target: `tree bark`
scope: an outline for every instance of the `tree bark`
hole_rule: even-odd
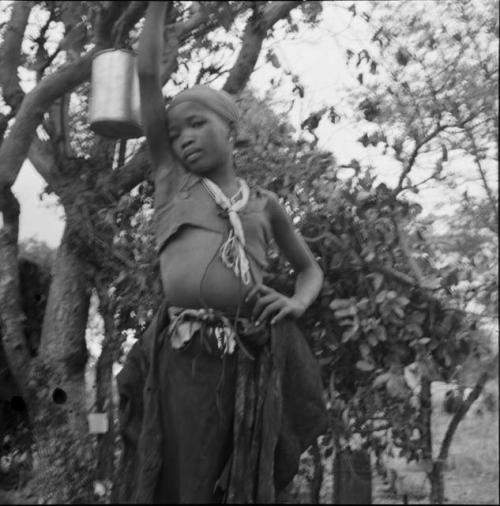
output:
[[[320,493],[323,480],[323,468],[321,452],[318,444],[317,440],[314,440],[311,447],[311,451],[313,463],[313,471],[311,483],[311,503],[319,504],[320,500]]]
[[[90,295],[84,263],[72,246],[71,230],[66,226],[56,260],[56,267],[50,288],[42,332],[39,356],[34,361],[29,383],[32,390],[36,392],[36,401],[30,403],[35,439],[37,445],[39,464],[35,479],[43,499],[48,502],[91,501],[90,470],[91,449],[86,419],[85,367],[87,359],[85,335]]]
[[[498,203],[489,184],[487,180],[486,173],[481,161],[478,147],[473,134],[470,128],[466,127],[465,130],[467,136],[471,144],[472,152],[477,169],[480,175],[481,181],[491,207],[491,213],[494,218],[496,226],[496,230],[490,226],[488,226],[494,233],[497,232],[499,223],[498,218]]]
[[[23,395],[27,395],[27,375],[29,370],[30,356],[24,336],[23,323],[25,318],[22,309],[19,287],[18,257],[19,203],[8,185],[1,185],[2,176],[0,172],[0,321],[2,341],[8,364],[17,385]],[[21,55],[20,49],[32,6],[32,2],[17,2],[12,5],[11,15],[3,37],[3,41],[0,47],[0,87],[4,101],[9,105],[14,115],[24,98],[24,94],[20,86],[17,71]],[[3,122],[0,140],[0,151],[3,144],[3,137],[9,116],[2,116]]]
[[[244,89],[253,71],[262,47],[263,41],[267,34],[267,31],[278,21],[286,17],[292,9],[301,3],[300,1],[283,1],[281,2],[268,2],[264,10],[261,12],[256,8],[253,15],[249,19],[243,35],[241,48],[236,61],[230,72],[227,80],[223,87],[225,91],[231,94],[238,94]]]
[[[432,504],[443,504],[444,500],[444,480],[443,473],[444,461],[438,460],[432,462],[432,467],[431,472],[428,474],[431,485],[430,502]]]
[[[0,158],[2,162],[2,170],[0,174],[0,187],[10,187],[15,181],[26,158],[37,127],[42,122],[43,116],[53,101],[65,94],[89,78],[93,56],[100,48],[95,47],[74,63],[63,67],[58,71],[42,80],[33,90],[26,95],[17,113],[15,122],[9,134],[0,147]]]
[[[423,374],[421,379],[420,400],[420,425],[422,445],[422,457],[424,461],[429,463],[433,462],[432,433],[432,411],[431,382],[430,378]],[[434,468],[427,474],[431,484],[431,496],[432,494],[432,490],[438,490],[439,487],[442,486],[442,482],[437,481],[440,475],[433,472]]]
[[[114,360],[114,350],[108,339],[105,337],[101,353],[98,359],[96,367],[96,411],[99,413],[105,413],[108,420],[108,432],[97,435],[97,459],[96,464],[95,479],[102,481],[112,481],[114,474],[114,452],[115,442],[114,419],[114,407],[112,395],[112,368]]]
[[[64,65],[55,72],[42,79],[37,86],[24,96],[17,112],[15,122],[9,134],[0,147],[0,160],[2,160],[2,167],[0,173],[0,188],[9,187],[15,182],[20,169],[26,158],[37,127],[42,122],[44,114],[53,102],[89,79],[93,57],[98,51],[111,47],[110,33],[113,25],[123,12],[127,2],[106,2],[104,8],[100,9],[96,29],[95,46],[75,61],[69,64]],[[31,2],[16,2],[15,6],[21,4],[31,8]],[[11,74],[17,77],[17,66]],[[21,25],[21,13],[17,24]],[[1,50],[5,50],[4,43]]]
[[[20,85],[17,70],[21,60],[21,46],[30,13],[32,6],[32,2],[24,1],[22,2],[13,2],[11,16],[4,35],[4,40],[0,48],[0,68],[3,70],[0,73],[0,85],[4,101],[15,111],[21,103],[24,97],[24,93]]]
[[[104,338],[101,353],[98,359],[96,367],[96,411],[107,415],[109,428],[107,433],[98,436],[97,461],[95,479],[113,481],[115,473],[115,460],[114,456],[115,446],[115,436],[114,417],[117,406],[114,405],[112,383],[113,379],[112,368],[118,354],[120,343],[119,334],[116,329],[114,320],[115,308],[106,291],[106,282],[102,283],[96,277],[96,283],[99,300],[99,312],[104,322]]]
[[[242,45],[235,64],[230,71],[228,78],[222,89],[231,94],[236,94],[244,88],[254,68],[261,50],[263,41],[267,30],[258,22],[258,18],[255,13],[250,19],[245,29],[242,42]]]
[[[18,249],[19,203],[8,187],[0,191],[0,318],[2,342],[10,369],[18,387],[23,394],[27,396],[27,380],[30,363],[30,355],[25,338],[23,324],[25,317],[23,313],[20,295],[20,288],[18,264]]]

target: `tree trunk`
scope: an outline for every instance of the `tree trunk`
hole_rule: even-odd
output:
[[[318,504],[320,501],[320,493],[323,480],[323,468],[321,452],[317,440],[314,440],[311,447],[311,451],[313,463],[313,471],[311,483],[311,503],[315,504],[314,503]]]
[[[432,461],[432,431],[431,427],[432,417],[431,388],[431,382],[429,378],[423,375],[421,379],[420,402],[420,426],[422,434],[422,442],[423,458],[427,461]]]
[[[50,288],[42,332],[39,356],[33,360],[30,382],[31,389],[36,391],[36,402],[29,406],[32,415],[37,452],[38,465],[35,470],[35,490],[42,500],[52,503],[83,502],[91,500],[90,490],[91,462],[92,455],[86,417],[85,370],[87,355],[85,336],[90,294],[85,273],[85,266],[74,250],[71,241],[71,232],[67,225],[58,252],[54,276]]]
[[[445,499],[444,494],[445,489],[443,471],[444,465],[447,460],[452,440],[456,430],[459,424],[467,413],[474,402],[478,398],[482,391],[486,382],[495,372],[498,365],[498,354],[495,354],[484,367],[473,389],[462,403],[451,419],[446,431],[438,456],[433,463],[430,475],[431,485],[431,504],[443,504]]]
[[[118,406],[114,403],[113,392],[113,363],[117,360],[122,340],[121,334],[115,324],[115,304],[108,296],[108,281],[97,276],[94,280],[99,299],[99,312],[104,322],[104,339],[101,354],[98,360],[96,372],[96,405],[98,411],[107,413],[109,424],[108,432],[98,437],[98,443],[96,473],[96,480],[109,480],[107,485],[111,485],[112,489],[106,491],[111,494],[111,503],[120,502],[126,497],[130,496],[125,490],[130,484],[124,482],[124,477],[130,476],[130,470],[126,468],[130,460],[121,456],[116,463],[115,452],[117,448],[116,443],[121,444],[116,439],[116,423],[118,415]],[[125,451],[122,446],[121,451]]]
[[[371,469],[370,454],[364,449],[354,450],[346,449],[336,452],[334,464],[334,504],[372,504],[372,492]]]
[[[96,411],[100,413],[105,413],[108,420],[108,431],[103,434],[99,434],[97,438],[97,461],[96,466],[95,479],[101,481],[112,481],[114,474],[114,459],[115,441],[114,418],[114,408],[112,390],[112,368],[115,357],[115,348],[112,341],[114,330],[113,328],[109,329],[109,324],[106,320],[110,319],[108,316],[105,320],[105,337],[103,343],[102,350],[97,362],[96,369]]]
[[[27,381],[31,358],[26,342],[23,323],[25,319],[22,309],[18,263],[18,247],[17,243],[19,226],[19,203],[9,188],[2,188],[0,192],[0,328],[0,333],[3,347],[9,368],[20,391],[27,397]]]
[[[444,461],[437,460],[433,462],[431,472],[429,473],[429,477],[431,484],[431,489],[430,500],[431,504],[443,504],[444,500],[444,484],[443,469]]]
[[[431,381],[427,376],[423,375],[421,380],[420,401],[420,426],[422,434],[422,446],[424,462],[432,463],[431,469],[427,474],[431,487],[431,503],[437,504],[441,504],[444,490],[442,467],[438,462],[433,462],[432,435],[432,410]],[[437,497],[441,497],[440,502],[436,502]]]
[[[338,455],[341,450],[339,438],[338,434],[335,429],[337,428],[332,425],[332,441],[333,447],[331,476],[332,474],[332,497],[331,495],[332,504],[338,504],[338,471],[337,467],[338,459]],[[333,381],[331,383],[333,386]]]

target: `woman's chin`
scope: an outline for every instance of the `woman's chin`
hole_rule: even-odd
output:
[[[209,167],[200,164],[191,164],[185,166],[186,170],[198,176],[208,176],[211,172],[212,174],[212,169]]]

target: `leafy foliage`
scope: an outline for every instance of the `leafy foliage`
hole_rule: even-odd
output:
[[[376,449],[384,438],[374,438],[369,434],[379,434],[379,421],[390,422],[393,440],[408,458],[417,457],[426,446],[424,410],[403,379],[410,365],[420,379],[454,379],[467,355],[477,357],[483,349],[478,325],[481,317],[495,315],[497,306],[498,192],[496,185],[498,152],[498,5],[489,1],[466,1],[459,5],[446,2],[431,5],[421,2],[396,6],[386,3],[372,3],[367,19],[371,32],[371,42],[356,53],[348,49],[347,59],[354,73],[358,73],[359,86],[350,92],[350,99],[364,133],[357,141],[372,154],[381,153],[396,160],[400,168],[397,183],[386,192],[388,208],[376,205],[377,199],[372,198],[366,214],[356,213],[359,220],[348,236],[358,238],[356,249],[363,262],[353,265],[353,276],[370,266],[376,273],[364,275],[365,283],[372,277],[372,286],[358,287],[358,297],[352,297],[352,292],[342,293],[331,305],[343,326],[338,331],[341,344],[356,341],[361,359],[355,363],[361,373],[358,389],[369,401],[358,404],[351,401],[337,403],[340,410],[346,406],[355,414],[357,428]],[[422,217],[412,194],[431,187],[455,190],[454,215],[440,216],[441,231],[434,229],[435,216]],[[375,350],[384,349],[373,337],[367,338],[359,306],[367,302],[375,309],[368,315],[386,327],[386,342],[390,343],[381,362]],[[405,293],[395,281],[395,272],[411,276],[416,283]],[[369,188],[358,188],[357,195],[362,198],[373,191]],[[376,235],[385,229],[385,244],[377,244]],[[394,407],[382,395],[401,399]],[[371,171],[351,162],[358,174]],[[381,399],[387,409],[384,416],[380,416]],[[377,420],[364,425],[361,420]],[[398,275],[399,282],[407,283]]]
[[[398,6],[381,2],[372,4],[370,15],[371,44],[356,54],[349,50],[347,57],[354,72],[365,75],[362,85],[351,93],[350,98],[366,131],[359,139],[365,146],[370,144],[380,148],[400,162],[402,169],[397,189],[417,192],[426,183],[434,184],[441,181],[454,185],[458,179],[453,161],[464,157],[471,169],[463,173],[464,182],[469,181],[472,172],[485,178],[482,184],[491,186],[498,156],[497,132],[498,128],[498,4],[488,0],[458,2],[442,2],[433,5],[431,10],[424,1]],[[494,194],[494,188],[484,188],[490,193],[491,215],[497,215],[498,199]]]

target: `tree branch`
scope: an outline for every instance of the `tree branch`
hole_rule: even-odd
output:
[[[375,271],[387,275],[400,282],[411,287],[418,288],[422,288],[418,284],[412,277],[393,268],[392,267],[375,265],[370,263],[370,267]]]
[[[481,393],[487,380],[492,377],[494,371],[498,365],[498,352],[484,368],[473,389],[469,394],[467,398],[453,416],[447,429],[441,445],[438,457],[438,461],[445,462],[448,456],[450,445],[456,430],[460,422],[467,413],[471,406]]]
[[[177,60],[179,51],[179,36],[174,26],[170,30],[166,30],[164,35],[165,37],[163,54],[161,56],[160,81],[162,85],[166,84],[172,74],[177,70],[178,64]]]
[[[8,136],[0,147],[0,158],[2,162],[2,170],[0,174],[0,188],[9,187],[13,184],[26,157],[35,134],[37,126],[42,122],[43,116],[53,101],[90,78],[92,58],[102,47],[96,46],[72,64],[66,65],[53,74],[46,77],[32,90],[25,97],[16,116],[16,120]]]
[[[272,1],[268,2],[264,9],[263,16],[263,20],[266,30],[270,29],[275,23],[281,19],[285,18],[293,8],[297,7],[302,1]]]
[[[424,281],[424,275],[421,268],[415,260],[410,250],[405,232],[404,232],[399,224],[397,219],[394,219],[393,222],[395,228],[398,235],[400,248],[406,258],[411,269],[416,278],[419,285],[423,285]]]
[[[149,177],[150,163],[148,150],[144,142],[135,154],[126,164],[107,174],[100,177],[96,186],[102,188],[108,188],[111,194],[118,199],[144,180]]]
[[[193,2],[192,8],[193,12],[192,16],[187,20],[176,24],[176,30],[181,44],[185,43],[191,36],[196,37],[198,40],[217,27],[220,26],[220,16],[218,11],[212,12],[208,12],[206,2]],[[248,8],[247,2],[238,2],[236,6],[231,6],[231,18],[234,22],[236,16]]]
[[[192,9],[193,13],[190,18],[183,22],[175,23],[175,29],[180,40],[184,42],[189,35],[197,28],[208,21],[208,13],[205,6],[201,2],[193,2],[191,9]]]
[[[471,143],[472,151],[473,157],[474,155],[474,160],[481,178],[481,180],[491,206],[493,214],[494,215],[497,227],[498,229],[498,205],[496,201],[489,185],[487,181],[485,172],[480,160],[479,155],[479,151],[473,135],[472,134],[469,128],[465,128],[466,135]]]
[[[101,9],[96,25],[96,45],[84,55],[77,60],[62,67],[52,74],[41,80],[38,85],[25,96],[16,116],[16,120],[8,136],[0,147],[0,158],[2,162],[2,170],[0,174],[0,189],[11,186],[15,181],[22,165],[27,155],[37,127],[42,122],[44,113],[55,100],[89,79],[93,57],[98,52],[111,46],[110,35],[113,24],[125,8],[128,2],[107,2],[108,9]]]
[[[24,93],[20,86],[18,74],[18,69],[21,59],[21,47],[28,20],[32,7],[32,2],[25,1],[21,2],[14,2],[12,6],[12,13],[4,35],[4,40],[0,50],[0,85],[5,102],[10,106],[12,110],[17,110],[24,97]]]
[[[37,171],[42,177],[57,193],[58,183],[57,162],[55,158],[53,149],[49,143],[41,141],[37,135],[35,135],[28,151],[28,158]]]
[[[311,243],[317,242],[327,238],[331,240],[337,247],[341,249],[345,249],[344,245],[340,239],[328,230],[325,231],[315,236],[307,237],[309,236],[303,235],[303,236],[306,241],[306,242]]]
[[[238,94],[243,90],[249,79],[253,71],[262,47],[262,44],[268,30],[280,19],[286,17],[293,8],[301,3],[298,1],[284,1],[280,2],[269,2],[261,13],[255,8],[253,14],[248,21],[244,31],[241,48],[233,68],[230,70],[228,78],[223,88],[226,92],[233,94]]]
[[[114,42],[115,46],[123,43],[125,38],[128,34],[128,33],[143,16],[147,7],[147,2],[141,1],[132,1],[123,12],[114,25],[113,28],[111,37]]]
[[[370,270],[384,274],[410,287],[428,291],[433,291],[432,288],[424,286],[412,277],[389,266],[384,266],[371,262],[366,262],[353,250],[350,251],[355,255],[358,262],[367,266]],[[305,241],[309,243],[317,242],[327,238],[331,240],[338,248],[345,251],[346,249],[342,241],[328,230],[312,237],[303,236]]]
[[[420,151],[422,147],[444,130],[450,126],[448,125],[443,125],[438,122],[435,128],[422,140],[417,142],[409,158],[403,171],[400,176],[398,184],[393,194],[396,196],[402,191],[403,185],[404,180],[408,175],[412,169]]]
[[[114,42],[112,38],[114,23],[123,15],[126,10],[129,3],[128,1],[118,1],[113,1],[103,2],[104,6],[99,10],[95,26],[95,39],[96,45],[101,46],[104,48],[111,47]]]
[[[192,8],[193,14],[186,21],[174,23],[166,24],[164,32],[164,40],[165,40],[163,53],[161,59],[161,72],[160,81],[164,86],[170,77],[177,69],[177,59],[180,46],[198,29],[196,35],[198,39],[202,37],[215,28],[217,24],[214,20],[210,20],[208,14],[206,7],[200,2],[193,2]],[[169,15],[173,15],[173,10],[171,10]]]

